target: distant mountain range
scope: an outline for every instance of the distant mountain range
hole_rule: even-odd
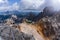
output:
[[[52,16],[57,12],[53,11],[53,9],[49,7],[45,7],[47,8],[44,8],[43,12],[24,12],[14,11],[16,10],[12,11],[0,12],[0,20],[2,21],[6,19],[11,18],[12,15],[16,15],[20,22],[20,19],[24,19],[25,18],[32,21],[37,21],[42,18],[48,16]]]
[[[30,13],[31,12],[23,11],[19,11],[16,10],[12,11],[8,11],[0,12],[0,15],[7,15],[10,14],[8,15],[13,14],[19,14],[26,15]],[[31,10],[32,13],[37,15],[39,12],[37,12],[33,11],[33,13]]]

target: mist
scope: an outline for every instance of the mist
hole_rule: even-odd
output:
[[[32,10],[32,9],[36,10],[43,11],[44,8],[47,7],[52,7],[55,11],[59,11],[60,9],[60,0],[36,0],[38,1],[34,0],[21,0],[20,5],[20,9],[23,10],[21,9],[25,10],[28,9]]]
[[[60,9],[60,0],[45,0],[45,6],[49,7],[53,7],[55,11],[59,11]]]

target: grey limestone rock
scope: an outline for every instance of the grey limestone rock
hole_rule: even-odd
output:
[[[19,30],[16,29],[12,27],[7,26],[3,26],[3,24],[0,28],[0,39],[5,40],[35,40],[33,36],[34,35],[29,35],[19,31]]]

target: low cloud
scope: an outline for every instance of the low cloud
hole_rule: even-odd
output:
[[[60,0],[50,0],[52,1],[52,5],[54,9],[58,11],[59,9],[60,11]]]
[[[60,0],[21,0],[20,4],[22,5],[20,5],[22,9],[34,9],[42,11],[45,7],[50,6],[48,7],[53,7],[55,10],[56,11],[60,10]]]

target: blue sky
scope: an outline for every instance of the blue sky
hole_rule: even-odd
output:
[[[21,1],[19,0],[8,0],[10,5],[11,5],[16,2],[17,2],[17,3]]]
[[[56,10],[60,10],[60,0],[0,0],[0,11],[8,11],[19,10],[17,11],[22,10],[28,10],[26,9],[33,10],[31,9],[41,11],[47,6],[51,6]]]

